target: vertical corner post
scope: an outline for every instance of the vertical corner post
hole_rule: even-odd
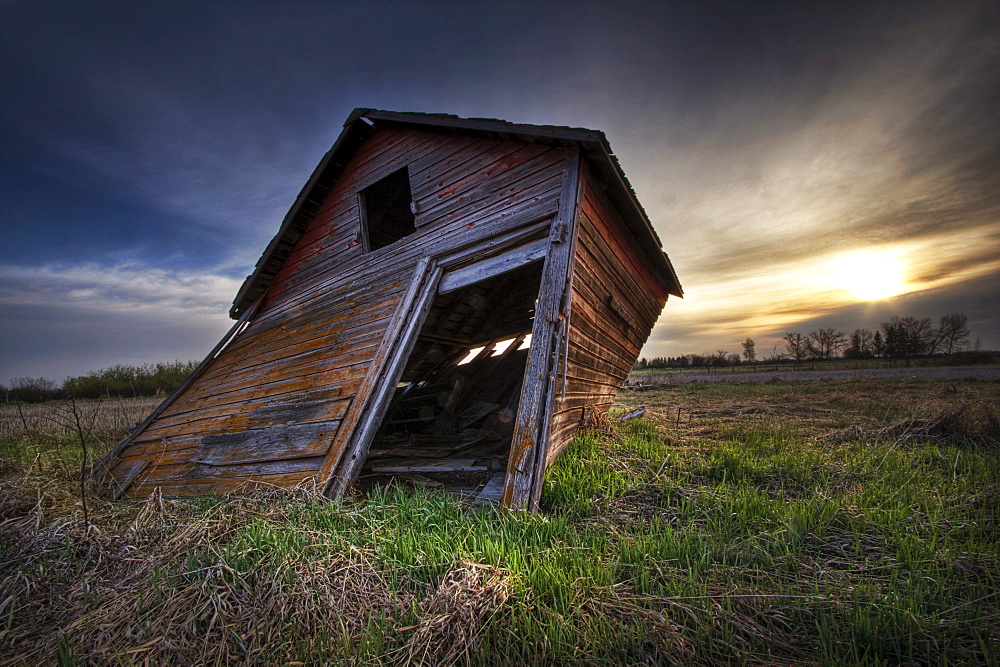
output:
[[[501,504],[507,507],[537,509],[544,477],[550,425],[555,397],[560,386],[559,375],[560,365],[564,374],[569,330],[570,293],[577,232],[577,217],[583,190],[583,172],[582,157],[577,149],[567,149],[564,161],[564,178],[560,195],[558,214],[550,229],[549,248],[545,261],[535,312],[531,346],[517,414]]]

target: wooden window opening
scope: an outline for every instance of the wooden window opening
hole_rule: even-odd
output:
[[[359,192],[359,206],[361,214],[361,222],[362,236],[366,252],[374,251],[391,244],[415,232],[415,219],[408,171],[405,167],[381,179]]]

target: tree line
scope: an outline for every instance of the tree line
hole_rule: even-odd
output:
[[[787,333],[784,337],[788,358],[795,361],[811,359],[826,360],[842,357],[850,359],[909,359],[940,354],[950,355],[967,347],[971,337],[967,316],[963,313],[952,313],[941,317],[936,325],[928,318],[919,318],[911,316],[894,316],[875,331],[865,328],[856,329],[849,335],[833,328],[818,329],[805,336],[797,332]]]
[[[971,336],[967,315],[957,312],[940,317],[936,324],[929,318],[919,318],[911,316],[894,316],[875,330],[860,327],[848,335],[834,328],[821,328],[808,333],[790,332],[783,336],[785,350],[779,352],[776,346],[771,354],[762,359],[763,363],[796,362],[815,360],[850,359],[909,359],[939,355],[951,355],[969,348]],[[742,356],[720,348],[714,352],[667,357],[641,358],[635,366],[639,369],[734,366],[758,361],[755,341],[750,337],[741,343]]]
[[[173,391],[191,374],[198,365],[197,361],[146,364],[138,366],[117,365],[81,376],[67,378],[61,385],[50,379],[24,377],[12,379],[9,387],[0,384],[0,394],[7,402],[37,402],[71,397],[84,398],[150,396]]]

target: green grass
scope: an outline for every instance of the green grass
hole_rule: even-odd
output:
[[[124,535],[154,566],[117,585],[143,592],[130,609],[134,645],[115,646],[119,661],[140,661],[145,656],[209,661],[224,644],[229,659],[375,664],[405,662],[418,638],[440,657],[457,626],[476,630],[459,660],[472,664],[736,663],[797,664],[997,664],[1000,651],[1000,544],[998,528],[1000,449],[995,442],[959,438],[827,438],[830,428],[848,420],[882,427],[908,411],[901,398],[889,409],[852,397],[809,421],[758,413],[724,420],[708,413],[677,425],[671,408],[625,425],[615,433],[581,436],[548,473],[539,514],[466,509],[444,493],[391,488],[364,498],[331,503],[291,498],[261,501],[169,501],[171,513],[151,524],[147,506],[120,504],[105,510],[102,531]],[[86,536],[64,530],[58,545],[14,562],[25,540],[8,539],[1,556],[5,586],[19,576],[59,596],[102,570],[94,558],[80,555]],[[87,634],[41,620],[29,627],[31,587],[19,586],[16,600],[1,611],[0,644],[9,655],[41,655],[58,662],[89,661]],[[174,606],[183,606],[191,636],[213,644],[180,654],[125,651],[155,639]],[[776,408],[807,392],[810,409],[838,388],[773,384],[758,389],[752,400]],[[487,568],[501,584],[470,583],[453,598],[442,598],[446,587],[469,562]],[[685,396],[684,413],[704,402],[750,399],[710,384]],[[97,589],[59,621],[66,627],[112,601]],[[159,559],[191,520],[212,527],[185,542],[184,558]],[[431,609],[449,622],[433,627]]]

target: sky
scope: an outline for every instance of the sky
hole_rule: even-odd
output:
[[[354,107],[443,113],[604,130],[685,286],[685,299],[670,299],[642,354],[668,356],[739,348],[751,336],[761,356],[782,350],[781,336],[825,327],[874,329],[895,314],[930,318],[963,311],[984,348],[1000,349],[1000,5],[994,2],[476,2],[67,2],[0,0],[0,384],[21,377],[63,378],[119,364],[202,359],[229,328],[228,307],[299,191]]]

